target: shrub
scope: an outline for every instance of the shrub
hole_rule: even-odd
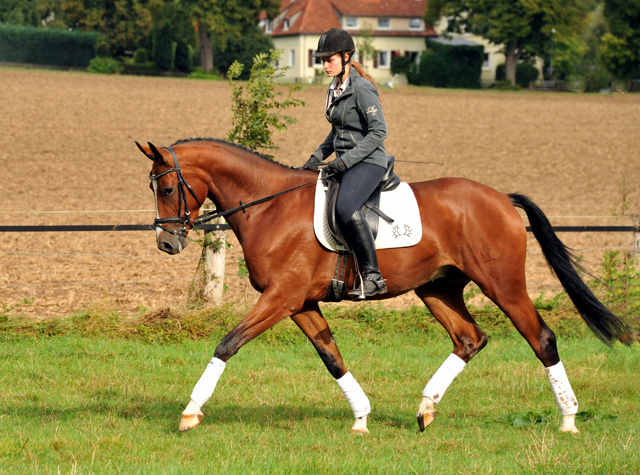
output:
[[[65,30],[48,29],[0,24],[0,61],[46,65],[80,67],[87,67],[90,61],[96,54],[95,46],[99,37],[97,33],[72,32]]]
[[[391,63],[391,71],[392,75],[401,74],[407,74],[411,69],[413,63],[410,57],[406,56],[397,56],[392,58]]]
[[[530,83],[538,79],[540,72],[532,63],[517,63],[516,70],[516,84],[523,88],[528,88]],[[496,82],[506,81],[506,77],[505,64],[503,63],[496,67]]]
[[[261,53],[254,58],[249,80],[246,86],[246,95],[244,91],[244,86],[234,83],[234,79],[241,77],[243,70],[243,65],[236,61],[232,64],[227,73],[232,92],[233,129],[227,134],[227,140],[254,150],[279,149],[272,141],[272,127],[279,131],[284,131],[288,125],[295,123],[297,119],[281,114],[286,108],[306,105],[303,101],[292,97],[293,93],[299,90],[300,86],[288,85],[288,96],[283,100],[278,99],[285,95],[276,89],[275,81],[283,77],[286,68],[278,68],[273,65],[278,62],[280,50],[271,50],[269,54]]]
[[[87,70],[92,73],[103,74],[117,74],[123,71],[123,65],[117,60],[113,58],[108,58],[96,57],[91,60]]]
[[[428,51],[422,53],[420,64],[417,68],[410,64],[410,69],[407,75],[410,83],[438,87],[465,88],[481,88],[481,76],[484,50],[483,46],[453,45],[427,40]]]
[[[135,51],[134,56],[134,63],[139,64],[143,64],[149,62],[149,56],[148,51],[144,48],[139,48]]]

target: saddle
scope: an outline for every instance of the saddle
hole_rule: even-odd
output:
[[[387,223],[391,224],[395,221],[380,210],[380,200],[382,192],[394,190],[400,185],[401,181],[400,177],[394,172],[395,157],[389,154],[387,168],[380,184],[361,208],[361,212],[367,221],[375,239],[378,233],[380,218],[384,219]],[[343,245],[348,248],[346,242],[338,225],[336,215],[336,204],[341,182],[332,177],[322,177],[323,183],[327,189],[326,192],[325,213],[329,229],[335,239]]]

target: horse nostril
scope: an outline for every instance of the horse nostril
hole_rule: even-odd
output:
[[[173,252],[173,246],[169,243],[165,241],[166,242],[162,242],[160,246],[161,250],[171,253]]]

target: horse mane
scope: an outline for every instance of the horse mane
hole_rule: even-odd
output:
[[[194,138],[178,140],[170,146],[188,143],[201,141],[220,144],[222,145],[234,147],[241,150],[249,153],[255,156],[272,163],[287,169],[296,169],[298,168],[285,165],[279,162],[268,156],[255,151],[248,148],[239,144],[228,141],[222,139],[218,139],[203,137],[205,138]]]

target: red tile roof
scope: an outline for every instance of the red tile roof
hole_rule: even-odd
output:
[[[340,18],[344,16],[402,17],[421,18],[426,8],[426,0],[281,0],[281,11],[282,19],[271,33],[271,36],[285,36],[305,34],[320,34],[332,28],[340,28]],[[374,36],[436,36],[436,32],[431,28],[418,31],[413,30],[409,31],[385,30],[372,32]],[[289,29],[284,29],[285,19],[289,19]],[[359,35],[359,30],[348,30],[354,35]],[[264,11],[260,19],[266,19]]]

